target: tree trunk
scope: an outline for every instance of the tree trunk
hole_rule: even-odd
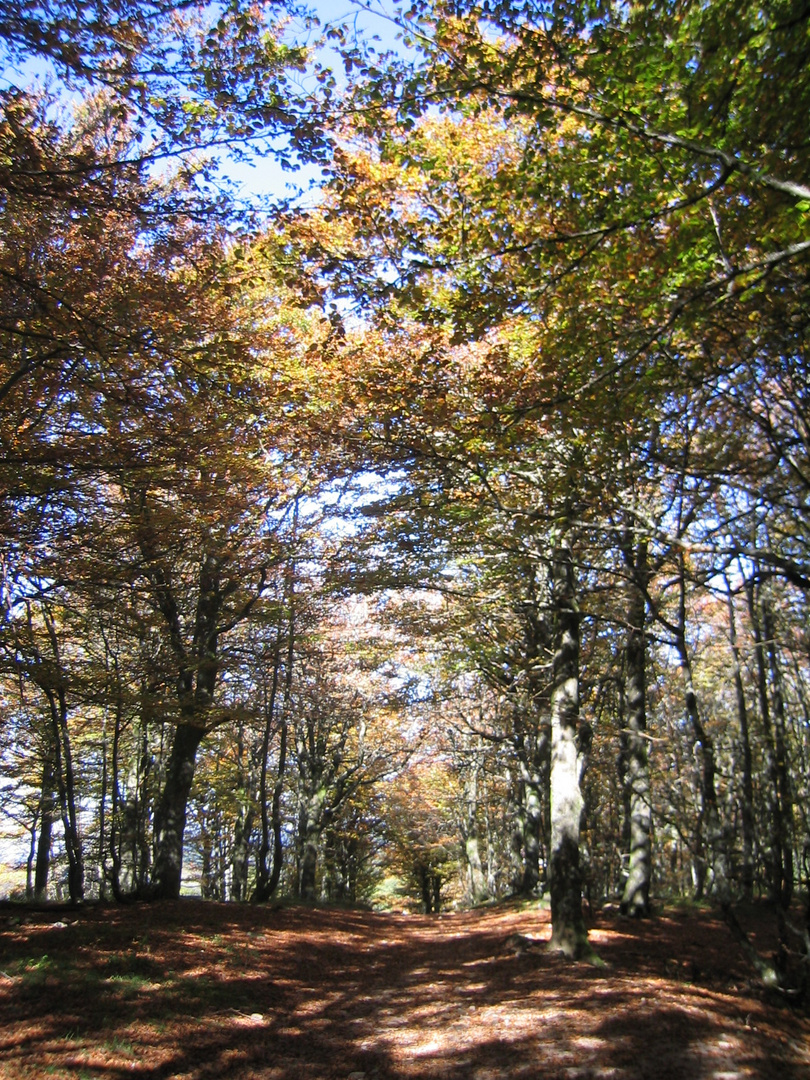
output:
[[[753,900],[754,861],[753,769],[747,706],[742,676],[742,663],[738,644],[734,601],[727,578],[727,604],[729,619],[729,640],[733,661],[733,672],[742,755],[742,801],[741,812],[742,834],[742,852],[741,885],[744,898],[748,901]]]
[[[651,812],[646,713],[646,592],[647,569],[646,544],[640,543],[635,552],[633,581],[628,616],[628,631],[625,652],[626,669],[625,678],[626,726],[622,740],[623,779],[626,789],[626,798],[629,820],[628,825],[629,851],[628,872],[621,903],[622,913],[641,918],[648,914],[652,867],[651,856]]]
[[[31,823],[29,831],[30,838],[28,848],[28,855],[26,863],[26,882],[25,897],[27,902],[34,900],[34,865],[36,854],[38,831],[38,817],[36,814]]]
[[[201,842],[201,860],[200,893],[202,899],[210,900],[216,898],[215,891],[214,877],[213,844],[207,816],[203,813],[200,820]]]
[[[475,761],[471,766],[465,785],[465,812],[463,828],[463,839],[468,872],[470,899],[473,904],[477,904],[489,898],[480,853],[478,830],[478,794],[479,762]]]
[[[188,803],[196,765],[196,755],[209,720],[219,673],[218,646],[222,630],[219,623],[229,588],[223,588],[222,573],[228,559],[214,548],[203,552],[199,563],[192,640],[187,641],[179,604],[161,554],[161,542],[147,499],[147,489],[130,492],[144,571],[151,585],[155,603],[163,617],[177,672],[176,691],[179,708],[179,717],[155,818],[155,857],[152,880],[146,894],[155,899],[176,899],[181,893],[183,845]],[[262,582],[255,596],[228,628],[245,618],[263,589],[263,575]]]
[[[552,930],[550,947],[572,958],[580,957],[588,949],[587,934],[582,909],[582,889],[579,846],[583,801],[580,783],[582,765],[578,732],[579,710],[579,616],[575,602],[573,566],[570,549],[560,544],[553,553],[552,578],[552,600],[554,613],[555,641],[551,706],[551,830],[550,879]]]
[[[441,891],[442,879],[440,874],[434,871],[431,875],[431,887],[432,897],[433,913],[439,914],[441,909]]]
[[[111,882],[114,899],[119,902],[125,899],[121,878],[123,859],[124,832],[122,820],[123,814],[120,786],[120,746],[122,731],[122,708],[120,698],[116,705],[116,716],[113,737],[111,766],[112,770],[111,784],[112,790],[111,817],[109,847],[112,867]]]
[[[716,792],[716,766],[713,740],[702,723],[692,676],[692,669],[686,641],[686,585],[684,560],[682,551],[679,556],[679,616],[675,643],[683,675],[685,711],[693,732],[700,765],[699,780],[700,809],[698,825],[697,852],[699,861],[702,837],[704,833],[709,853],[709,867],[712,872],[712,887],[720,903],[729,903],[730,891],[727,847]],[[703,869],[698,861],[696,868],[699,876],[696,892],[704,887],[700,877]]]
[[[47,889],[51,852],[52,831],[55,807],[54,792],[54,768],[52,756],[49,754],[43,765],[43,770],[40,801],[40,815],[34,871],[33,896],[37,903],[47,900]]]
[[[522,893],[525,876],[525,863],[523,857],[523,844],[526,827],[525,820],[525,801],[523,788],[524,784],[522,779],[516,778],[510,768],[507,775],[510,809],[509,860],[510,874],[510,889],[515,894]]]
[[[97,865],[98,863],[99,899],[104,901],[108,897],[108,881],[106,857],[106,832],[108,788],[108,753],[107,716],[105,712],[102,722],[102,739],[101,748],[102,762],[101,783],[99,799],[98,846]]]
[[[181,890],[184,834],[186,823],[188,801],[194,776],[197,752],[204,734],[203,727],[181,722],[176,729],[159,806],[156,813],[156,855],[150,896],[155,899],[177,899]]]
[[[76,806],[75,776],[67,727],[67,707],[63,688],[56,692],[48,691],[47,695],[54,723],[56,744],[56,777],[61,809],[65,848],[68,864],[68,890],[71,901],[78,904],[84,900],[84,871],[81,841],[78,830],[78,822]]]
[[[274,788],[271,817],[273,832],[273,866],[267,885],[267,897],[274,895],[280,880],[283,858],[281,801],[286,764],[288,729],[286,717],[282,715],[281,724],[279,754],[276,782]]]
[[[483,803],[484,811],[486,843],[487,889],[490,896],[495,897],[498,893],[498,869],[494,831],[490,812],[488,791],[485,790]]]
[[[269,788],[268,783],[269,753],[275,714],[281,661],[280,639],[277,638],[273,656],[273,670],[271,683],[268,694],[265,677],[263,691],[265,720],[262,744],[259,792],[259,801],[261,820],[261,833],[257,858],[257,883],[253,898],[254,902],[264,902],[270,897],[268,860],[271,846],[271,824],[269,808]]]
[[[793,849],[793,799],[790,769],[787,754],[787,722],[781,672],[778,659],[773,616],[770,606],[763,597],[762,608],[763,629],[766,637],[773,706],[773,725],[777,795],[781,810],[782,829],[777,841],[781,846],[782,886],[779,896],[780,905],[784,911],[788,911],[793,895],[795,876]]]
[[[785,798],[788,778],[783,775],[784,757],[780,768],[777,743],[774,732],[768,688],[769,647],[764,616],[766,607],[761,596],[757,602],[754,582],[750,581],[747,587],[747,595],[749,610],[754,636],[760,714],[763,730],[766,767],[769,783],[768,801],[770,813],[770,884],[773,900],[784,908],[786,899],[792,894],[793,879],[792,856],[789,833],[789,823],[786,819]],[[770,664],[772,674],[775,661],[771,657]]]
[[[284,677],[284,694],[281,713],[279,755],[270,813],[268,815],[268,756],[272,722],[275,715],[281,664],[281,625],[279,624],[274,655],[273,675],[268,699],[265,688],[265,730],[263,739],[260,784],[261,838],[257,861],[257,884],[252,898],[254,902],[265,902],[274,894],[279,884],[283,858],[281,803],[286,764],[288,733],[287,714],[292,684],[295,653],[295,623],[296,611],[294,585],[295,577],[295,564],[291,560],[287,569],[288,626],[286,644],[286,665]],[[272,827],[273,855],[272,870],[268,873],[268,859],[271,843]],[[297,504],[295,512],[297,522]]]
[[[299,886],[299,897],[310,902],[316,900],[316,874],[324,804],[326,797],[326,790],[321,788],[307,799],[301,816],[300,835],[302,846]]]
[[[68,863],[68,890],[72,903],[81,903],[84,898],[84,871],[81,839],[79,835],[76,802],[76,789],[68,722],[68,708],[64,674],[56,624],[50,611],[44,608],[43,617],[51,650],[51,674],[53,681],[41,686],[49,706],[52,725],[54,758],[54,773],[62,818],[65,850]]]
[[[303,856],[301,862],[299,893],[302,900],[313,902],[316,898],[317,844],[308,838],[304,845]]]
[[[240,805],[234,832],[234,843],[231,861],[232,871],[231,896],[234,900],[239,901],[246,900],[248,893],[248,881],[250,846],[250,837],[253,830],[254,811],[252,806]]]
[[[540,884],[541,876],[540,868],[542,815],[542,779],[535,771],[531,773],[525,768],[522,782],[523,804],[523,844],[524,868],[521,892],[528,896],[534,894]]]
[[[420,865],[417,872],[421,891],[423,912],[425,914],[431,914],[432,908],[432,900],[430,875],[427,866]]]

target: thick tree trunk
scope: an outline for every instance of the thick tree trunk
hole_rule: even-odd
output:
[[[554,550],[552,572],[552,599],[554,611],[555,641],[551,706],[551,833],[550,878],[552,933],[549,947],[575,959],[588,949],[587,934],[582,909],[582,888],[579,846],[583,801],[580,783],[582,762],[578,734],[579,712],[579,617],[575,600],[573,567],[570,549],[561,545]]]
[[[488,891],[481,858],[478,831],[478,782],[479,766],[477,762],[472,765],[465,787],[465,797],[466,809],[463,833],[465,854],[468,868],[470,900],[474,905],[488,899]]]
[[[322,827],[323,809],[326,798],[326,789],[319,789],[307,799],[301,816],[300,831],[300,840],[302,844],[302,851],[300,867],[299,895],[303,900],[312,901],[316,900],[316,876],[319,846]]]
[[[206,815],[203,813],[200,823],[201,839],[201,860],[200,893],[202,898],[208,900],[217,899],[216,890],[213,851],[213,841]]]
[[[112,747],[111,776],[111,802],[109,850],[111,861],[111,885],[114,898],[119,902],[127,902],[148,893],[148,879],[151,868],[152,850],[147,832],[148,827],[151,823],[151,802],[148,792],[151,763],[147,723],[142,717],[137,737],[139,749],[134,765],[130,768],[129,799],[125,800],[121,790],[121,741],[124,730],[123,712],[120,702],[117,708]]]
[[[176,728],[160,803],[156,813],[156,853],[152,885],[149,895],[155,899],[177,899],[180,894],[182,877],[183,847],[188,801],[194,776],[197,752],[204,734],[203,727],[187,723],[179,723]]]
[[[316,843],[311,840],[307,840],[304,845],[303,856],[301,862],[299,893],[302,900],[313,902],[316,898],[316,878],[318,849]]]
[[[68,864],[68,890],[71,901],[78,904],[84,900],[84,871],[81,841],[79,834],[76,804],[75,778],[67,722],[67,706],[63,688],[59,687],[56,692],[48,690],[46,694],[49,702],[54,728],[54,736],[56,751],[55,770],[64,834],[64,841]]]
[[[625,678],[626,726],[622,741],[623,774],[629,817],[628,827],[629,849],[628,874],[620,906],[623,913],[641,918],[648,914],[652,867],[651,854],[651,819],[650,784],[646,727],[646,601],[644,589],[646,582],[646,545],[640,544],[636,552],[635,563],[636,579],[633,584],[628,614],[628,633],[625,652],[626,670]]]
[[[515,894],[522,893],[525,880],[525,864],[523,856],[523,844],[526,827],[525,816],[525,803],[522,779],[516,778],[510,768],[507,775],[510,809],[509,861],[510,871],[510,889]]]
[[[465,843],[465,854],[468,867],[470,895],[471,903],[477,904],[487,900],[489,896],[486,879],[480,854],[480,848],[477,833],[473,833],[467,836]]]
[[[39,822],[34,869],[33,896],[36,902],[46,901],[51,852],[52,831],[55,807],[54,786],[55,781],[53,760],[50,754],[44,763],[41,789]]]
[[[541,883],[548,845],[547,837],[550,757],[550,727],[547,719],[533,732],[521,723],[513,735],[513,751],[518,764],[520,780],[517,789],[517,810],[513,843],[515,851],[516,870],[513,887],[515,892],[526,896],[534,894]]]
[[[486,791],[483,799],[486,843],[487,888],[490,896],[496,896],[498,892],[498,872],[499,868],[497,858],[493,824],[491,818],[489,804],[489,795]]]
[[[54,772],[62,819],[65,851],[68,864],[68,889],[71,902],[80,903],[84,900],[84,870],[81,840],[79,835],[76,799],[76,788],[68,721],[68,708],[65,681],[56,624],[51,612],[44,608],[43,616],[51,651],[51,657],[47,664],[52,676],[41,687],[48,702],[52,726],[52,740]]]
[[[150,581],[155,602],[164,619],[166,632],[177,667],[176,691],[179,707],[179,716],[155,820],[155,858],[149,896],[156,899],[179,898],[182,878],[183,846],[188,802],[196,765],[196,755],[210,717],[219,672],[218,645],[222,630],[219,623],[230,587],[223,588],[223,569],[229,558],[219,552],[216,545],[202,554],[198,570],[197,592],[191,641],[187,640],[181,610],[162,556],[161,540],[148,503],[147,490],[143,488],[130,493],[145,573]],[[246,617],[264,588],[264,573],[258,590],[229,628]]]
[[[275,652],[273,678],[268,699],[265,706],[265,728],[263,737],[259,800],[261,811],[261,836],[257,858],[257,884],[252,898],[254,902],[266,902],[276,891],[280,878],[283,856],[281,810],[281,801],[286,764],[288,729],[285,713],[291,680],[292,662],[292,647],[288,652],[288,664],[286,678],[285,696],[280,723],[279,757],[271,802],[269,795],[268,773],[269,765],[269,748],[276,707],[281,659],[278,647]],[[268,865],[272,845],[272,869]],[[290,641],[292,641],[292,624],[290,630]]]
[[[521,891],[524,895],[531,895],[537,890],[541,879],[541,840],[542,816],[541,779],[536,773],[530,774],[524,775],[522,788],[524,797],[523,818],[523,838],[524,870]]]

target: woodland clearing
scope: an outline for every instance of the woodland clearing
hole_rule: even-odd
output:
[[[188,899],[149,905],[89,906],[80,910],[5,908],[0,917],[0,1076],[7,1080],[53,1077],[62,1080],[147,1080],[404,1080],[417,1077],[474,1080],[510,1078],[658,1080],[799,1080],[810,1075],[810,1020],[760,991],[724,924],[709,911],[667,909],[646,922],[605,915],[594,920],[589,937],[605,967],[569,962],[543,948],[550,934],[549,914],[535,906],[509,904],[435,917],[289,906],[219,904]],[[741,920],[760,949],[768,949],[769,913],[761,908],[743,912]]]

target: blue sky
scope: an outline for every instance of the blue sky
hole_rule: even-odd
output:
[[[314,12],[322,23],[345,23],[356,28],[358,32],[369,37],[376,36],[380,40],[373,43],[377,51],[402,50],[402,42],[396,39],[399,31],[394,21],[395,14],[407,6],[406,0],[369,0],[368,6],[353,0],[305,0],[309,9]],[[300,189],[307,189],[311,183],[317,183],[320,174],[317,168],[311,167],[292,173],[284,170],[272,159],[266,158],[256,162],[254,166],[246,164],[228,164],[222,171],[239,183],[247,198],[267,196],[278,198],[288,197]],[[330,53],[327,49],[319,54],[322,63],[330,63]],[[296,37],[297,26],[293,24],[290,29],[292,37]],[[339,66],[339,58],[333,54],[335,64]],[[311,37],[315,38],[316,34],[313,30]]]
[[[355,0],[302,0],[322,23],[343,23],[356,28],[359,34],[380,38],[373,46],[379,51],[403,49],[401,41],[397,41],[398,28],[393,20],[395,13],[407,8],[407,0],[368,0],[367,4]],[[317,182],[320,174],[316,168],[310,167],[295,173],[283,170],[275,160],[265,156],[254,163],[223,161],[221,173],[239,184],[246,199],[252,202],[263,197],[284,198]],[[22,61],[4,70],[0,61],[0,85],[27,85],[47,78],[49,67],[39,60]],[[307,35],[302,22],[291,22],[289,35],[296,40],[317,38],[319,31],[313,30]],[[322,63],[334,61],[340,82],[339,57],[326,49],[317,54]],[[65,94],[63,100],[68,101],[70,96]]]

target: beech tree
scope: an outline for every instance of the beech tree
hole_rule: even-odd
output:
[[[183,825],[197,749],[208,725],[221,662],[219,640],[249,616],[271,583],[281,547],[273,550],[273,529],[285,500],[308,486],[294,470],[284,471],[293,446],[279,427],[267,444],[268,422],[274,412],[268,397],[274,377],[282,394],[281,368],[297,349],[305,352],[307,294],[288,304],[276,287],[286,272],[279,243],[270,236],[245,259],[226,233],[181,215],[155,233],[144,233],[136,216],[113,205],[75,223],[62,206],[52,210],[8,255],[39,267],[42,288],[53,294],[58,327],[45,309],[45,323],[22,322],[22,340],[43,325],[60,358],[54,371],[38,363],[18,377],[12,372],[5,401],[12,439],[5,463],[10,526],[4,556],[9,582],[44,581],[37,602],[44,603],[52,593],[78,600],[99,612],[116,610],[139,628],[152,667],[142,699],[152,718],[170,719],[168,687],[173,684],[180,720],[173,733],[155,825],[156,852],[150,889],[173,896],[179,889]],[[74,259],[93,265],[96,289],[93,321],[68,309],[63,282],[79,293]],[[90,142],[128,135],[105,108],[88,110],[85,121]],[[137,192],[150,183],[139,173],[114,179],[123,192]],[[5,616],[15,619],[20,597],[12,584]],[[258,276],[263,276],[263,306],[249,298]],[[174,176],[161,183],[171,195],[187,182]],[[292,308],[303,332],[297,341],[289,333]],[[93,295],[86,279],[79,303],[88,307]],[[31,399],[33,378],[42,394]]]

